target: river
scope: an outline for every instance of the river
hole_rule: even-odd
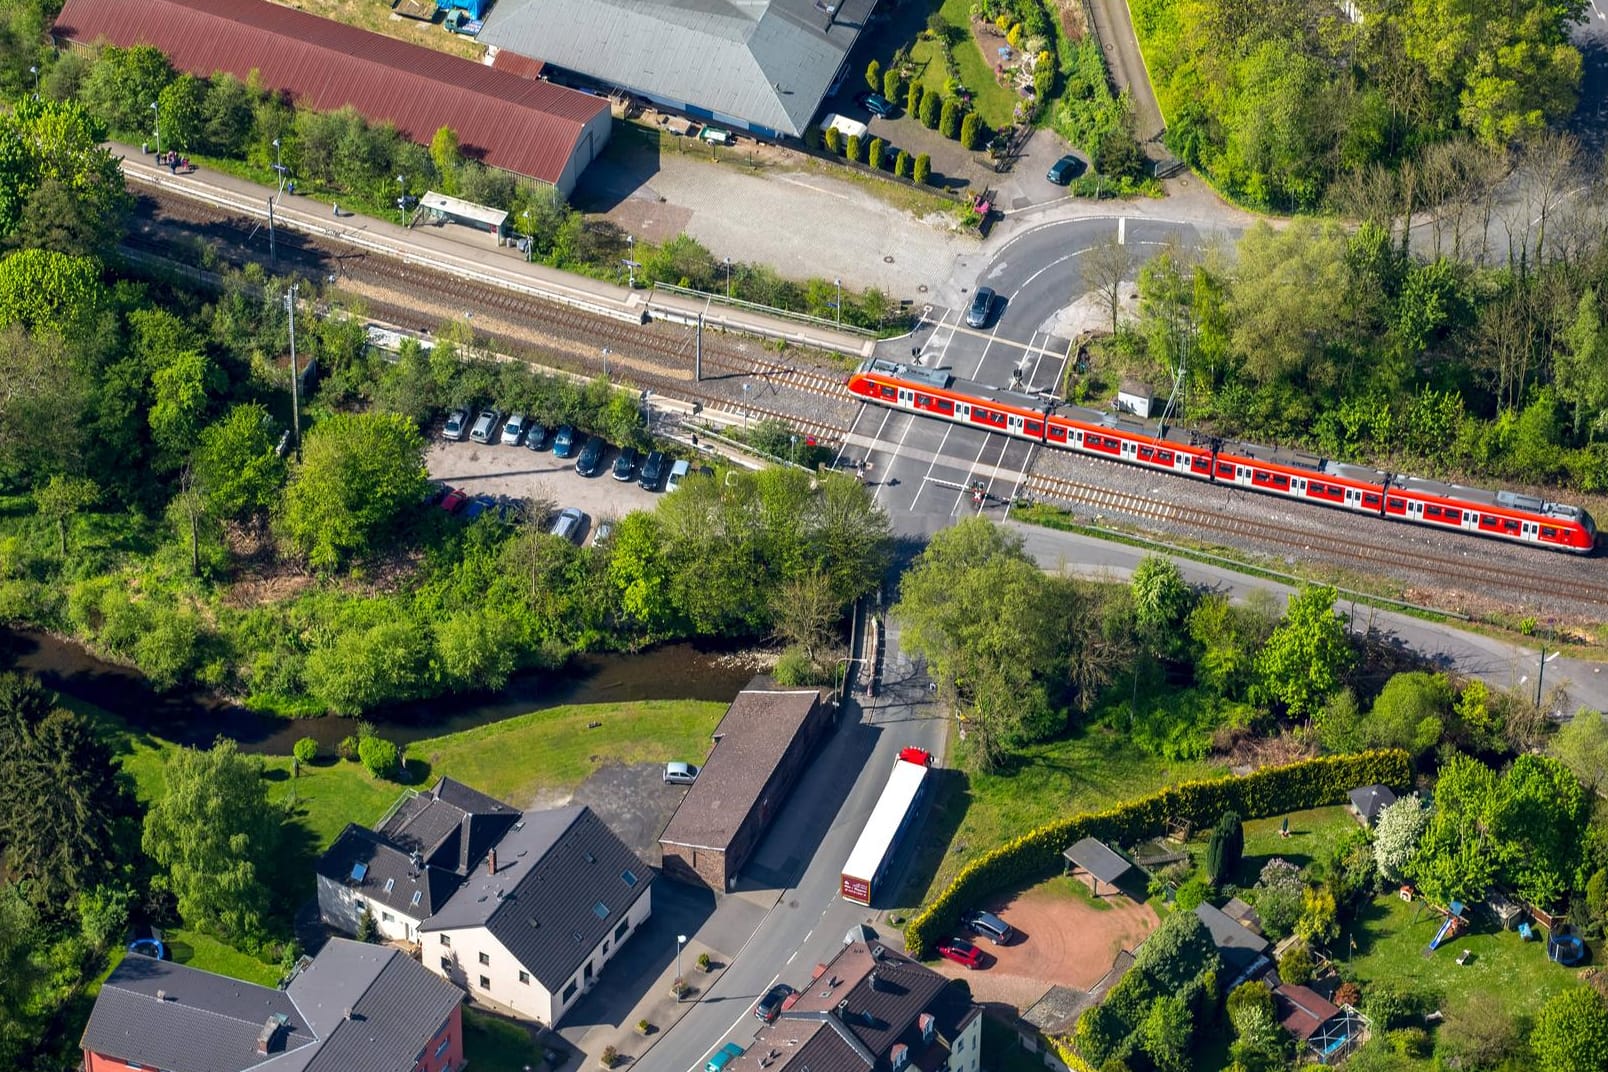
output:
[[[557,705],[661,699],[691,699],[730,702],[754,674],[725,650],[678,642],[637,654],[592,654],[575,657],[563,671],[532,671],[516,675],[499,694],[446,697],[393,706],[366,716],[379,735],[402,744],[482,725]],[[157,694],[136,670],[102,661],[75,644],[38,632],[0,629],[0,667],[28,673],[56,692],[112,711],[133,726],[183,744],[205,746],[221,735],[235,739],[244,751],[275,755],[289,754],[296,739],[310,736],[329,748],[356,730],[356,720],[332,716],[293,719],[257,712],[201,690]]]

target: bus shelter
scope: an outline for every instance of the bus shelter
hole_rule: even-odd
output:
[[[446,223],[457,224],[494,235],[499,245],[505,244],[509,239],[508,212],[433,191],[427,191],[419,201],[419,216],[439,226]]]

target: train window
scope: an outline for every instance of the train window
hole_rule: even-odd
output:
[[[972,411],[974,418],[985,422],[991,420],[991,414],[985,409],[974,406]]]
[[[1219,462],[1217,466],[1217,476],[1231,478],[1235,475],[1235,466],[1231,463],[1223,462]]]
[[[1052,424],[1049,430],[1049,439],[1062,442],[1066,440],[1067,434],[1066,429]]]
[[[1200,473],[1208,473],[1211,467],[1209,459],[1204,457],[1196,456],[1191,459],[1191,465],[1193,470]]]
[[[1554,539],[1557,537],[1558,533],[1555,528],[1543,526],[1541,530],[1543,538],[1550,539]]]
[[[1434,518],[1440,518],[1442,515],[1442,509],[1436,505],[1430,504],[1425,507],[1427,516]]]
[[[1270,480],[1269,474],[1262,471],[1253,471],[1253,483],[1260,484],[1267,484]]]
[[[1027,434],[1034,436],[1041,436],[1043,427],[1041,423],[1036,421],[1027,421],[1025,424],[1025,430]]]
[[[1511,533],[1515,533],[1519,531],[1520,526],[1516,520],[1508,519],[1503,519],[1503,526],[1505,531]]]
[[[918,408],[923,408],[930,407],[933,400],[928,396],[917,394],[915,397],[915,403]]]
[[[895,399],[897,391],[894,387],[887,385],[881,385],[880,390],[881,396],[885,399]]]
[[[1157,462],[1163,465],[1172,465],[1175,459],[1174,455],[1171,451],[1165,450],[1158,450],[1155,454]]]
[[[939,412],[950,414],[954,413],[954,406],[951,400],[941,398],[936,400],[936,407]]]
[[[1327,491],[1326,485],[1318,482],[1314,481],[1309,483],[1309,488],[1312,493],[1316,495],[1325,495]]]
[[[1392,510],[1403,510],[1405,505],[1402,499],[1391,497],[1387,502],[1387,507]]]
[[[1488,515],[1481,515],[1479,524],[1483,527],[1496,527],[1498,522],[1494,516]]]
[[[1272,478],[1274,486],[1281,488],[1289,488],[1289,479],[1286,475],[1280,474],[1274,474]]]
[[[1444,511],[1444,517],[1447,522],[1453,524],[1460,524],[1462,519],[1462,512],[1454,508],[1446,508]]]
[[[1138,449],[1138,455],[1141,460],[1148,461],[1154,460],[1154,449],[1148,446],[1140,446]]]
[[[1381,500],[1381,496],[1377,494],[1364,494],[1363,499],[1363,504],[1368,507],[1379,507]]]

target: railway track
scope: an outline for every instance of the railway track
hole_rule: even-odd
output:
[[[1453,579],[1473,591],[1506,590],[1555,597],[1565,585],[1573,597],[1608,606],[1608,585],[1575,579],[1565,581],[1529,570],[1484,561],[1461,566],[1433,553],[1397,546],[1384,547],[1337,535],[1328,535],[1272,521],[1225,515],[1208,509],[1155,500],[1135,493],[1034,473],[1024,481],[1025,492],[1073,505],[1090,506],[1143,519],[1176,524],[1197,532],[1217,534],[1276,546],[1334,555],[1355,566],[1381,566],[1389,575],[1400,576],[1404,569],[1423,576]]]

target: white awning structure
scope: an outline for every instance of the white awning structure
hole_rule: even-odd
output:
[[[438,217],[445,217],[478,226],[483,229],[500,234],[508,217],[508,212],[428,190],[419,201],[420,208]]]

